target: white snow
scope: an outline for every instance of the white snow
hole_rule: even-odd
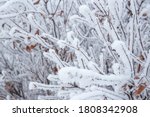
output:
[[[144,17],[144,13],[145,14],[149,17],[150,17],[150,11],[149,13],[150,7],[150,5],[147,5],[145,8],[144,7],[140,13],[140,16],[143,17]]]
[[[112,91],[110,91],[106,89],[100,88],[99,90],[86,92],[84,93],[82,93],[71,98],[71,100],[94,100],[92,99],[96,100],[94,99],[100,100],[104,100],[105,97],[109,98],[107,99],[111,99],[114,100],[112,99],[119,100],[126,99],[123,95],[119,95]]]
[[[46,57],[58,64],[60,67],[64,67],[65,66],[64,62],[60,59],[53,49],[49,49],[49,50],[50,51],[46,52],[43,53],[45,57]]]
[[[49,81],[57,81],[59,83],[60,80],[59,79],[58,75],[55,75],[49,74],[47,78]]]
[[[113,68],[113,72],[117,75],[121,74],[120,73],[120,64],[118,63],[114,63],[112,67]]]
[[[75,83],[79,86],[83,88],[88,87],[86,86],[97,85],[107,85],[116,84],[118,82],[122,82],[127,80],[129,78],[124,75],[102,75],[91,70],[81,69],[73,67],[63,67],[65,68],[61,68],[58,73],[59,79],[64,83],[73,83],[71,84]]]
[[[58,40],[57,43],[60,48],[62,48],[66,47],[65,42],[64,40]]]
[[[87,5],[82,5],[79,7],[79,11],[85,18],[90,24],[90,25],[94,27],[97,23],[97,21],[93,13]]]
[[[51,91],[56,90],[57,90],[61,87],[57,85],[48,85],[40,83],[34,82],[30,82],[29,85],[29,90],[41,89],[44,90],[53,90]]]
[[[131,77],[132,73],[131,59],[129,58],[131,58],[130,55],[129,51],[126,46],[124,42],[117,40],[115,40],[111,46],[113,50],[114,49],[116,51],[120,58],[123,63],[124,67],[125,75],[128,75],[126,76]]]

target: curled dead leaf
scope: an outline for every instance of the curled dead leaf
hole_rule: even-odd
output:
[[[27,45],[25,49],[27,50],[25,51],[31,52],[31,50],[35,48],[37,44],[33,44],[35,45]]]
[[[135,80],[139,80],[140,79],[139,76],[135,76],[134,78]]]
[[[40,3],[40,0],[33,0],[33,4],[36,5]]]
[[[146,88],[146,84],[140,84],[134,93],[136,95],[134,96],[139,96],[144,90]]]
[[[35,33],[35,35],[39,35],[40,33],[39,29],[37,29]]]

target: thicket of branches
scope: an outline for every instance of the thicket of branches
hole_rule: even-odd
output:
[[[146,0],[21,0],[0,0],[0,70],[1,74],[0,81],[0,98],[3,99],[133,99],[150,99],[150,34],[150,12],[149,14],[150,7]]]

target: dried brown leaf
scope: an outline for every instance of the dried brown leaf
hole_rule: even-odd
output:
[[[136,90],[134,94],[137,96],[141,94],[143,92],[146,87],[146,85],[142,84],[140,84]]]

